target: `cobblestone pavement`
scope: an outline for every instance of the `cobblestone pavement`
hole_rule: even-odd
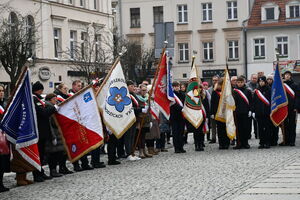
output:
[[[296,147],[276,147],[262,150],[258,149],[258,140],[254,139],[250,140],[251,149],[247,150],[219,150],[217,144],[206,144],[205,152],[195,152],[193,142],[192,135],[190,135],[189,144],[185,146],[187,154],[174,154],[173,149],[152,158],[131,162],[125,160],[121,160],[122,164],[117,166],[108,166],[103,169],[98,169],[76,173],[41,183],[37,183],[26,187],[16,187],[14,177],[14,175],[9,174],[4,177],[4,184],[12,189],[8,192],[0,194],[0,199],[31,199],[73,199],[151,199],[197,199],[214,200],[233,199],[249,188],[253,183],[265,179],[280,170],[285,166],[295,162],[300,162],[300,140],[298,134]],[[100,159],[107,161],[106,155]]]

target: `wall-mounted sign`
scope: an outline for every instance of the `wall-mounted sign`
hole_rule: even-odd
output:
[[[202,70],[202,77],[205,78],[210,78],[214,76],[215,75],[220,75],[218,76],[223,77],[224,75],[224,69],[218,69],[214,70]],[[237,74],[237,70],[235,69],[229,69],[229,72],[230,76],[236,76]]]
[[[281,73],[284,73],[286,71],[291,71],[293,73],[299,73],[300,71],[300,60],[289,60],[287,61],[279,61],[279,71],[280,69]],[[273,67],[275,70],[275,67],[277,62],[275,60],[273,63]]]
[[[51,72],[49,68],[47,67],[41,67],[39,70],[39,78],[44,81],[49,80],[51,76]]]

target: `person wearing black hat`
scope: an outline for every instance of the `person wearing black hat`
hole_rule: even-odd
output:
[[[296,132],[296,118],[297,110],[296,98],[298,98],[298,95],[297,86],[294,82],[292,78],[292,74],[289,70],[283,73],[284,79],[284,86],[288,100],[288,115],[284,122],[284,127],[285,141],[284,141],[278,145],[283,146],[295,146]]]
[[[251,135],[251,118],[252,114],[251,110],[252,100],[252,94],[251,90],[246,87],[245,82],[245,78],[240,76],[237,80],[237,86],[233,91],[233,96],[235,100],[236,110],[235,109],[236,114],[236,118],[237,132],[238,132],[237,137],[237,145],[233,148],[235,149],[239,149],[243,148],[248,149],[251,147],[248,143],[249,136]]]
[[[40,156],[40,160],[43,166],[45,159],[45,151],[46,143],[49,139],[51,136],[50,125],[49,120],[50,116],[56,112],[56,108],[52,105],[46,105],[43,99],[42,95],[44,88],[44,86],[38,81],[32,85],[33,98],[36,112],[37,120],[37,124],[39,133],[39,137],[38,146]],[[42,182],[45,180],[51,179],[52,177],[45,174],[43,168],[41,172],[37,170],[33,171],[33,175],[35,183],[36,182]]]
[[[260,142],[258,143],[260,144],[259,149],[266,148],[270,148],[270,140],[272,123],[270,119],[271,96],[271,90],[268,84],[267,80],[265,76],[263,76],[258,79],[258,85],[259,83],[258,89],[255,89],[254,92],[253,98],[252,109],[251,109],[253,113],[252,116],[257,120],[258,124],[258,130]]]

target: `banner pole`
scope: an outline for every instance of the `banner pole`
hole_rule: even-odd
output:
[[[164,47],[162,51],[162,53],[160,57],[160,58],[155,74],[154,80],[150,90],[149,93],[148,104],[150,108],[150,100],[152,96],[153,89],[156,82],[156,81],[160,67],[162,59],[165,53],[166,47]],[[142,128],[144,124],[145,114],[142,118],[141,122],[140,123],[140,128],[138,132],[138,134],[136,138],[136,140],[133,147],[132,148],[132,156],[136,155],[134,153],[136,149],[138,142],[139,141],[142,129]]]

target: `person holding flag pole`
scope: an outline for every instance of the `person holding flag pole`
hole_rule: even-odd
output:
[[[212,94],[211,101],[211,117],[216,119],[217,121],[217,126],[219,142],[219,149],[228,149],[230,144],[230,140],[234,139],[236,135],[236,128],[234,120],[235,103],[234,99],[232,95],[232,89],[228,70],[228,66],[226,65],[225,73],[223,79],[219,79],[219,80]]]
[[[187,122],[188,131],[193,132],[194,136],[195,150],[198,151],[204,151],[204,132],[208,131],[203,131],[203,128],[206,123],[206,112],[204,111],[208,110],[209,105],[207,99],[206,100],[207,104],[205,109],[203,105],[203,100],[205,100],[205,93],[200,83],[200,80],[198,76],[198,71],[195,65],[195,56],[193,56],[190,78],[187,88],[184,105],[182,111],[182,112]]]

